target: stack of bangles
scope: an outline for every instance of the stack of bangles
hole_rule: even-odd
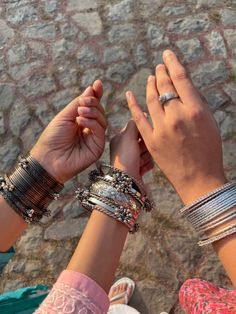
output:
[[[109,165],[102,164],[98,169],[91,172],[89,177],[90,181],[88,189],[77,189],[75,193],[77,198],[83,207],[90,211],[97,210],[109,216],[126,225],[132,234],[138,230],[137,220],[140,214],[141,210],[151,211],[153,207],[146,194],[142,184],[124,172]],[[4,178],[0,177],[0,193],[15,212],[23,218],[28,223],[38,223],[42,217],[50,215],[50,211],[47,208],[51,202],[59,197],[59,193],[64,186],[54,178],[29,154],[25,157],[20,159],[16,167],[7,175]],[[199,245],[201,246],[212,243],[219,240],[236,233],[236,182],[229,182],[194,201],[192,204],[187,205],[180,210],[181,215],[187,218],[199,233],[200,237]]]
[[[138,225],[136,222],[142,209],[146,211],[151,211],[153,206],[147,197],[144,188],[142,184],[124,172],[109,165],[102,164],[99,169],[91,172],[89,177],[90,183],[88,189],[78,189],[76,192],[77,198],[83,207],[91,212],[97,210],[119,221],[127,226],[131,234],[138,230]]]
[[[11,207],[28,223],[38,223],[43,216],[49,216],[50,212],[47,208],[51,201],[59,197],[59,193],[62,189],[63,185],[55,180],[29,153],[26,157],[21,157],[16,167],[7,175],[0,178],[0,193]]]
[[[188,219],[196,230],[200,235],[200,241],[198,242],[199,246],[203,246],[214,242],[236,233],[236,182],[228,183],[201,197],[191,204],[186,206],[180,210],[180,213]]]

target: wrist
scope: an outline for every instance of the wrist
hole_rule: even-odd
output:
[[[37,160],[42,167],[57,181],[62,184],[64,184],[66,181],[63,177],[58,174],[58,171],[54,170],[57,168],[55,167],[53,167],[53,163],[50,159],[50,158],[47,154],[43,153],[35,147],[34,146],[30,152],[30,155]]]
[[[184,185],[178,190],[177,191],[180,197],[184,204],[189,204],[193,202],[200,197],[227,183],[227,178],[223,175],[219,177],[214,177],[208,176],[210,177],[199,178],[199,179]]]

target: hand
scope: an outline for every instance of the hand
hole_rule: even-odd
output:
[[[125,128],[111,140],[110,145],[110,155],[111,165],[119,169],[124,171],[136,179],[142,181],[142,176],[147,172],[152,169],[154,165],[152,158],[139,134],[138,130],[133,120],[130,120]]]
[[[103,93],[102,82],[96,81],[93,86],[88,87],[82,95],[76,98],[70,103],[60,112],[56,116],[48,125],[31,151],[31,155],[38,160],[43,167],[54,177],[60,182],[63,183],[78,173],[82,171],[98,159],[104,150],[105,140],[105,131],[107,124],[104,114],[104,110],[99,102]]]
[[[184,68],[180,63],[175,55],[172,51],[166,50],[163,55],[164,64],[156,66],[156,76],[150,76],[147,83],[146,98],[147,105],[152,119],[153,127],[149,122],[138,105],[133,94],[127,91],[127,98],[129,107],[133,117],[148,149],[158,165],[178,192],[184,203],[189,203],[206,193],[225,183],[226,181],[223,168],[221,140],[218,128],[208,106],[194,87],[188,77]],[[174,92],[179,95],[179,99],[173,99],[167,102],[162,106],[159,101],[158,96],[168,92]]]

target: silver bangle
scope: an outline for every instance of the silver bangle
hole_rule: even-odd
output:
[[[222,192],[222,191],[227,189],[233,185],[236,185],[236,182],[228,182],[222,186],[200,197],[192,203],[183,207],[180,211],[181,214],[184,214],[186,211],[190,211],[196,205],[200,205],[201,202],[211,198],[213,196],[217,194]]]
[[[195,217],[192,219],[187,218],[192,224],[195,227],[193,228],[197,228],[207,223],[213,219],[224,213],[236,205],[236,192],[235,195],[233,195],[219,204],[219,206],[212,209],[211,208],[210,206],[206,207],[208,208],[208,212],[207,214],[201,213],[201,209],[198,210],[198,212],[196,212],[196,217]]]
[[[225,197],[229,196],[224,194],[225,195],[220,196],[220,202],[214,206],[210,206],[212,205],[210,203],[208,207],[207,205],[208,214],[202,213],[200,208],[196,211],[195,215],[196,216],[191,218],[187,217],[188,220],[193,224],[194,228],[197,228],[224,213],[236,205],[236,189],[233,194],[227,198]]]
[[[201,246],[202,246],[213,243],[222,239],[226,237],[235,233],[236,233],[236,228],[235,224],[231,226],[226,227],[228,228],[227,229],[222,231],[218,234],[209,238],[203,239],[198,242],[198,245]]]
[[[195,229],[199,232],[204,232],[212,229],[236,217],[236,211],[233,212],[228,214],[229,213],[227,213],[221,217],[212,221],[207,224],[206,224],[199,228],[197,228]]]

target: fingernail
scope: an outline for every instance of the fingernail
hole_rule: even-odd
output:
[[[127,91],[126,94],[127,99],[130,99],[131,97],[131,92],[129,91]]]
[[[170,60],[173,56],[175,54],[170,50],[165,50],[163,54],[164,57]]]
[[[84,107],[78,107],[78,113],[81,114],[86,114],[90,112],[90,108]]]
[[[92,99],[90,98],[84,98],[84,101],[86,105],[91,105],[92,103]]]
[[[153,80],[154,78],[155,80],[155,77],[151,75],[148,77],[148,82],[152,82]]]

